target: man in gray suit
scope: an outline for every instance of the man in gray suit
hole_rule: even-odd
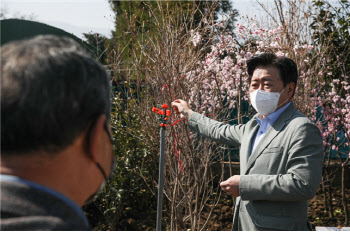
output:
[[[194,131],[215,141],[231,145],[240,146],[240,175],[235,175],[220,184],[223,191],[232,196],[237,197],[233,222],[233,230],[311,230],[307,220],[308,214],[308,200],[314,197],[321,181],[323,157],[323,144],[320,132],[316,125],[309,119],[296,109],[292,102],[297,82],[297,66],[291,59],[284,57],[279,57],[271,53],[264,53],[253,57],[247,61],[250,89],[250,100],[257,113],[248,123],[239,125],[229,125],[208,118],[191,110],[186,102],[182,100],[177,100],[172,103],[173,108],[183,118],[188,119],[188,125]]]
[[[88,223],[80,207],[92,199],[101,188],[114,167],[114,157],[112,152],[111,133],[109,123],[111,103],[110,94],[109,78],[103,66],[94,59],[77,43],[71,39],[53,36],[40,36],[27,40],[17,41],[6,44],[1,48],[1,164],[0,168],[1,200],[1,230],[90,230]]]

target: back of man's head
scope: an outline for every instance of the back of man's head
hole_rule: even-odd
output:
[[[104,67],[86,53],[77,42],[69,38],[47,35],[37,37],[27,40],[12,42],[5,45],[1,48],[1,151],[3,155],[9,156],[42,151],[50,153],[59,152],[71,144],[77,136],[81,134],[98,115],[105,114],[109,119],[110,109],[110,96],[109,79]]]

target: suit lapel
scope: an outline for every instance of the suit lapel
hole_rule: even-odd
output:
[[[256,121],[252,124],[256,124],[254,125],[253,125],[251,130],[250,131],[247,139],[250,140],[243,145],[242,146],[241,157],[240,161],[241,165],[241,168],[244,172],[246,169],[246,165],[247,167],[248,160],[251,150],[251,144],[252,140],[255,135],[255,134],[259,127],[259,125]],[[255,119],[255,118],[257,115],[252,118]]]
[[[292,114],[297,110],[292,102],[289,107],[283,112],[270,128],[261,140],[251,155],[249,156],[246,168],[244,174],[247,174],[249,170],[254,162],[271,142],[281,131],[285,125],[287,121],[291,118]],[[251,144],[252,138],[249,138],[250,142],[246,144]]]

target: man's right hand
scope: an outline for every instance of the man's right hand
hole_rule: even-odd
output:
[[[187,102],[183,100],[179,99],[172,102],[171,105],[173,108],[176,114],[180,114],[180,117],[183,119],[189,119],[193,112],[189,107]]]

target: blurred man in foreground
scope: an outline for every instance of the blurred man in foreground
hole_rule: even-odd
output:
[[[278,57],[274,54],[264,53],[251,58],[247,63],[250,87],[250,100],[257,113],[248,123],[239,125],[229,125],[208,118],[191,110],[186,102],[182,100],[173,101],[172,105],[181,117],[189,120],[188,125],[192,130],[213,140],[231,145],[240,146],[240,175],[233,176],[220,184],[223,191],[232,196],[237,197],[233,225],[233,230],[312,230],[307,222],[308,212],[308,200],[314,197],[321,181],[321,176],[323,160],[323,147],[322,138],[319,130],[315,124],[295,108],[292,102],[297,82],[297,66],[291,59],[284,57]]]
[[[4,45],[1,49],[1,171],[0,179],[1,185],[1,230],[90,230],[88,223],[80,207],[92,199],[101,188],[114,168],[109,120],[111,108],[109,78],[104,68],[92,58],[73,39],[50,36],[37,36],[32,39],[12,42]]]

